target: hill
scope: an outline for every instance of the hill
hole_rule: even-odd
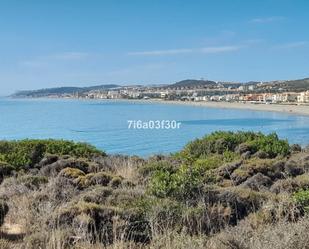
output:
[[[309,90],[309,78],[304,78],[306,79],[293,80],[283,81],[279,81],[271,82],[272,86],[278,88],[278,89],[282,89],[286,91],[297,91],[297,92]]]
[[[119,85],[113,84],[110,84],[106,85],[102,85],[87,87],[68,87],[50,88],[35,90],[19,91],[13,94],[12,97],[46,97],[54,95],[61,95],[78,93],[82,93],[94,90],[104,90],[116,88],[120,87]]]
[[[206,87],[204,86],[210,87],[218,85],[215,83],[217,82],[206,80],[202,80],[186,79],[188,80],[183,80],[170,85],[168,85],[168,87],[173,88],[182,87],[189,88]]]

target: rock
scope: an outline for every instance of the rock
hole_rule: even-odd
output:
[[[253,190],[258,191],[262,190],[263,189],[268,188],[270,187],[272,183],[271,179],[267,176],[266,176],[261,173],[257,173],[257,174],[247,179],[242,185],[242,186],[247,187]]]

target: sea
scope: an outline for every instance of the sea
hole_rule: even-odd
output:
[[[166,104],[143,101],[91,100],[51,99],[20,99],[0,98],[0,140],[41,139],[49,138],[70,140],[89,143],[110,154],[136,155],[146,157],[156,154],[167,154],[179,151],[189,142],[195,139],[200,138],[214,131],[220,130],[243,131],[260,131],[266,133],[276,132],[281,139],[286,139],[291,143],[297,143],[305,146],[309,144],[309,116],[305,116],[281,113],[246,110],[211,108],[198,106]]]

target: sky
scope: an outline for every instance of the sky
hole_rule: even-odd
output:
[[[104,84],[164,84],[186,79],[207,79],[221,81],[262,81],[282,79],[296,79],[309,77],[309,1],[303,0],[150,0],[0,0],[0,95],[10,94],[18,90],[36,89],[63,86],[86,86]]]

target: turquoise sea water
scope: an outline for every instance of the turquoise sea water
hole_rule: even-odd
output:
[[[46,138],[65,139],[87,142],[109,153],[119,153],[133,155],[147,156],[157,153],[166,153],[178,151],[188,142],[216,130],[244,130],[261,131],[266,133],[277,132],[280,137],[288,139],[292,143],[298,143],[304,145],[309,144],[309,116],[301,116],[278,113],[228,109],[218,109],[201,107],[178,105],[144,103],[128,101],[70,100],[34,99],[28,100],[0,99],[0,139]],[[128,129],[128,120],[140,120],[144,121],[155,120],[175,120],[181,123],[180,129]]]

